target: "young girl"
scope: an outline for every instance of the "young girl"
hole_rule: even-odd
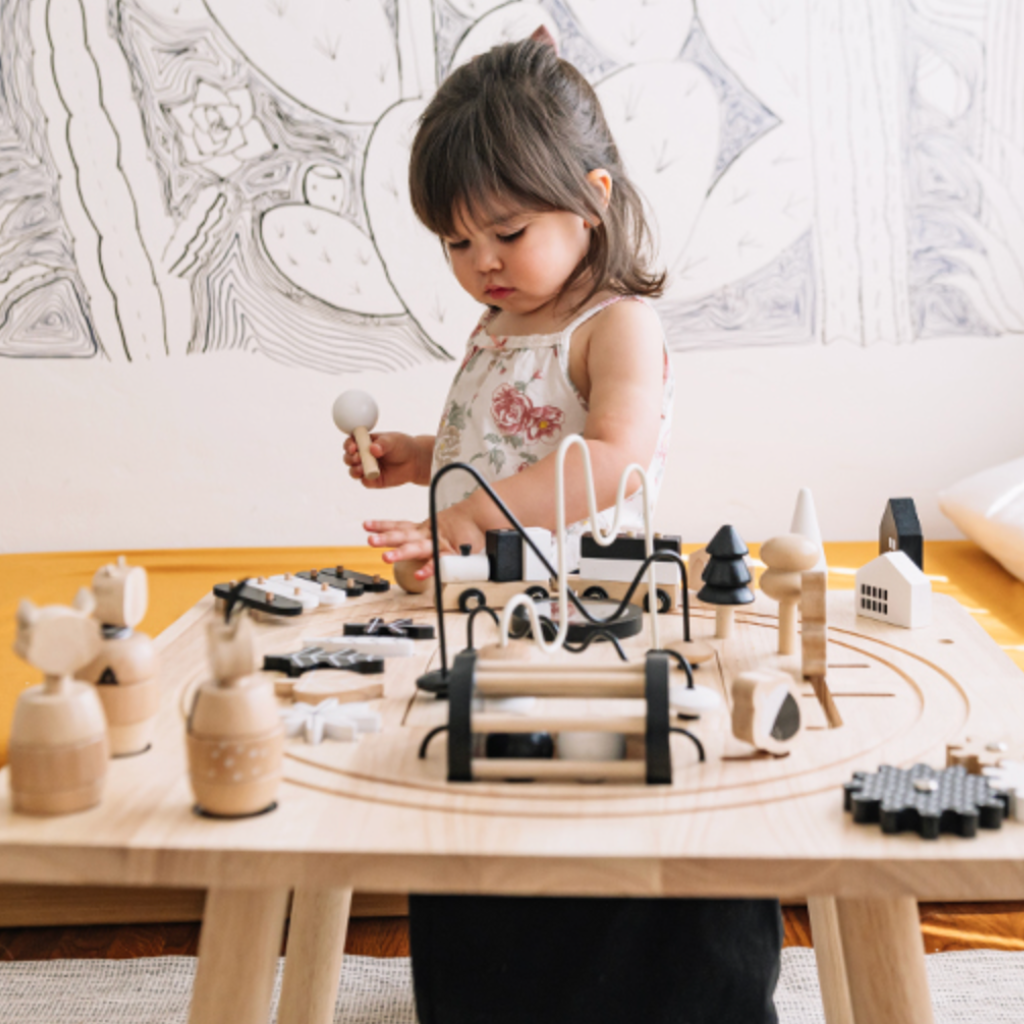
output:
[[[524,525],[555,526],[555,451],[564,435],[581,432],[589,446],[599,507],[612,506],[622,469],[634,462],[648,467],[652,504],[662,475],[670,434],[673,380],[659,320],[645,298],[659,295],[664,277],[649,270],[645,260],[647,233],[641,203],[626,175],[594,91],[571,65],[559,59],[549,38],[500,46],[459,68],[445,81],[425,112],[411,152],[410,185],[416,214],[440,237],[459,283],[486,307],[445,403],[437,437],[376,433],[371,448],[382,469],[376,487],[428,482],[439,468],[457,459],[477,466]],[[418,1015],[421,1024],[623,1022],[710,1024],[776,1024],[772,996],[778,971],[781,925],[776,901],[579,899],[417,896],[410,899],[410,927]],[[438,488],[441,550],[482,549],[486,531],[508,523],[467,475],[451,473]],[[429,522],[367,521],[370,544],[388,548],[385,560],[427,559],[419,578],[432,573]],[[566,521],[579,521],[588,513],[580,459],[566,460]],[[643,527],[641,498],[635,493],[624,526]],[[354,441],[345,451],[352,477],[363,478]]]
[[[580,432],[589,446],[599,508],[612,506],[623,469],[632,462],[647,467],[652,505],[663,473],[670,435],[673,381],[658,316],[642,298],[660,294],[664,277],[646,267],[647,230],[640,199],[626,176],[595,94],[579,73],[542,41],[500,47],[458,69],[442,86],[424,114],[411,154],[410,182],[413,205],[420,219],[440,237],[458,282],[486,307],[446,400],[437,437],[384,433],[375,435],[371,449],[380,465],[379,487],[428,482],[449,461],[466,461],[479,469],[523,524],[555,527],[555,451],[564,436]],[[486,530],[508,526],[504,517],[468,475],[452,473],[441,482],[438,497],[441,550],[456,552],[463,543],[482,551]],[[369,544],[389,548],[385,562],[430,558],[429,523],[369,521]],[[587,516],[581,459],[567,459],[567,522]],[[643,528],[642,497],[634,493],[621,527]],[[363,477],[353,441],[345,453],[352,477]],[[417,574],[422,580],[433,571],[429,562]]]

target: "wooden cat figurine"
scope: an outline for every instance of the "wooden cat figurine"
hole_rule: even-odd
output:
[[[93,579],[93,591],[96,601],[94,616],[103,627],[100,652],[79,674],[81,679],[95,684],[107,717],[112,754],[116,757],[144,752],[150,745],[160,704],[159,659],[150,636],[133,629],[145,616],[148,603],[148,587],[146,571],[140,566],[129,566],[122,555],[117,562],[100,567]]]
[[[238,817],[261,813],[273,807],[282,772],[284,732],[272,683],[254,675],[257,666],[252,625],[245,612],[226,622],[217,619],[208,625],[208,641],[212,678],[198,687],[188,718],[187,739],[190,778],[199,811],[213,816]]]
[[[57,606],[38,607],[24,599],[18,607],[15,654],[45,673],[44,683],[25,690],[18,698],[12,723],[9,751],[11,790],[14,810],[31,814],[65,814],[86,809],[100,802],[110,754],[105,714],[93,686],[72,677],[100,651],[100,626],[91,615],[95,605],[91,593],[82,589],[71,607]]]

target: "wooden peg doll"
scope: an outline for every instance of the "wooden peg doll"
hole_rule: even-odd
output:
[[[71,607],[57,606],[38,607],[24,599],[18,607],[15,654],[44,673],[44,683],[25,690],[18,698],[12,723],[9,751],[11,791],[15,811],[44,815],[69,813],[89,808],[100,802],[110,754],[106,718],[94,687],[73,677],[96,656],[100,646],[100,628],[91,614],[95,604],[88,590],[80,591]]]
[[[218,619],[208,624],[208,645],[212,679],[198,686],[187,721],[187,742],[190,778],[199,811],[212,816],[239,817],[262,813],[273,808],[282,772],[284,732],[272,683],[255,675],[257,664],[252,625],[246,612],[232,618],[229,602],[227,622]]]
[[[97,692],[107,717],[112,755],[119,756],[141,753],[149,748],[160,704],[159,660],[151,638],[133,628],[144,618],[148,603],[148,587],[146,571],[140,566],[129,566],[122,555],[117,562],[100,567],[93,579],[93,591],[96,601],[94,616],[101,625],[101,645],[97,657],[81,670],[80,678],[97,686]]]

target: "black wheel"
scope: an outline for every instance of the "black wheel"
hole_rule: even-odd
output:
[[[547,599],[551,596],[545,587],[538,585],[528,587],[525,591],[525,594],[535,601]]]
[[[656,591],[657,595],[658,607],[658,613],[667,613],[672,608],[672,599],[669,593],[659,588]],[[649,593],[645,593],[643,604],[644,611],[650,611]]]
[[[459,596],[458,603],[460,611],[465,613],[482,606],[486,603],[486,596],[482,591],[476,588],[471,588],[462,592]]]
[[[586,599],[607,600],[609,595],[603,587],[597,586],[590,586],[584,591],[582,596]]]

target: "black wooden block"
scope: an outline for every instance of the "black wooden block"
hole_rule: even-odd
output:
[[[316,646],[310,646],[292,654],[278,655],[265,655],[263,665],[263,670],[284,672],[289,678],[296,678],[308,671],[323,669],[336,669],[353,671],[359,674],[381,674],[384,670],[384,659],[376,655],[365,654],[350,650],[337,651],[329,653]]]
[[[592,533],[586,532],[581,537],[581,557],[599,559],[616,559],[641,561],[646,558],[646,549],[645,538],[641,533],[636,536],[619,535],[608,547],[601,547],[594,539]],[[671,551],[681,555],[681,537],[674,535],[658,535],[653,538],[653,551]]]
[[[490,581],[495,582],[508,582],[521,580],[523,575],[523,541],[518,531],[511,529],[497,529],[486,531],[486,552],[490,567]]]
[[[263,612],[279,616],[288,617],[300,615],[304,609],[301,602],[265,591],[254,585],[246,584],[237,595],[235,600],[245,606]],[[228,600],[237,586],[229,582],[214,585],[213,594],[220,600]]]
[[[880,524],[879,537],[879,554],[898,550],[903,551],[923,572],[923,534],[913,498],[892,498],[888,502]]]
[[[368,623],[345,623],[343,627],[343,635],[356,636],[404,637],[416,640],[421,639],[434,639],[436,634],[434,625],[413,623],[410,619],[397,619],[389,623],[380,618],[374,618]]]

